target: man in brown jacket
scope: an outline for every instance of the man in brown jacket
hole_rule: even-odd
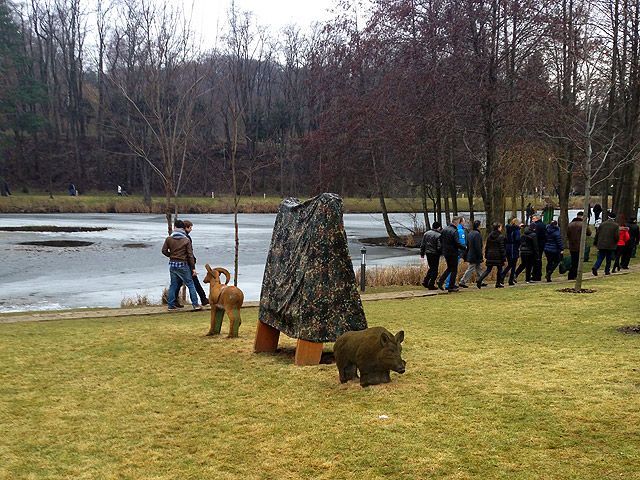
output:
[[[202,306],[198,302],[198,296],[194,284],[192,276],[196,275],[195,264],[191,242],[187,236],[184,222],[180,220],[176,220],[174,224],[174,230],[172,234],[166,238],[162,248],[162,253],[170,259],[169,264],[170,278],[171,282],[168,295],[168,310],[177,310],[176,299],[179,286],[178,278],[186,285],[189,290],[192,305],[194,310],[202,310]]]
[[[594,243],[598,249],[598,254],[597,259],[592,269],[593,276],[598,276],[598,270],[605,258],[606,258],[605,275],[609,275],[610,273],[611,262],[614,257],[619,239],[619,224],[615,221],[616,215],[612,212],[608,212],[608,219],[600,225],[596,232]]]
[[[571,267],[568,273],[568,280],[574,280],[577,276],[577,271],[579,259],[580,242],[582,233],[584,212],[578,212],[576,216],[569,224],[567,230],[567,236],[571,259]],[[592,232],[587,224],[586,236],[591,236]]]

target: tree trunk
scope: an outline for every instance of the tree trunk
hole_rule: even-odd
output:
[[[384,193],[381,181],[380,181],[375,152],[371,153],[372,165],[375,180],[378,193],[378,196],[383,218],[384,225],[389,239],[393,244],[401,244],[402,242],[395,232],[390,222],[386,205]]]
[[[445,191],[444,198],[445,216],[447,224],[451,224],[451,214],[449,204],[449,196]]]

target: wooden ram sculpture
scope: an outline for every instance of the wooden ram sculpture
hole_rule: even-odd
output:
[[[238,337],[239,329],[241,322],[240,310],[244,299],[244,294],[240,289],[234,286],[229,286],[230,275],[228,271],[221,267],[211,268],[207,263],[206,266],[207,273],[203,281],[210,284],[209,302],[211,309],[211,325],[207,336],[220,334],[224,313],[226,312],[230,321],[229,337]],[[226,278],[225,284],[221,284],[220,277],[222,273]]]

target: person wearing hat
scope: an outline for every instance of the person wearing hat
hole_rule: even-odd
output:
[[[567,230],[567,236],[569,249],[571,257],[571,267],[568,273],[568,280],[574,280],[577,276],[577,271],[579,259],[580,242],[582,233],[584,212],[580,211],[576,216],[569,224]],[[592,234],[591,229],[587,226],[586,236],[591,236]]]
[[[619,227],[615,220],[616,216],[614,212],[608,212],[608,219],[602,223],[595,233],[594,243],[598,249],[598,255],[592,269],[592,275],[598,276],[598,269],[606,258],[605,275],[609,275],[612,261],[614,258],[618,242],[620,238]]]

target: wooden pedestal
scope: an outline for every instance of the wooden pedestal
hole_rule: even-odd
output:
[[[254,353],[260,353],[265,352],[270,353],[274,353],[277,348],[279,339],[280,331],[275,328],[258,320],[257,325],[256,337],[254,344]],[[296,366],[315,365],[319,365],[323,349],[323,343],[310,342],[305,340],[298,339],[296,349],[294,362]]]
[[[313,365],[319,365],[323,349],[323,343],[310,342],[302,339],[298,339],[297,343],[294,363],[298,366]]]
[[[265,352],[274,353],[277,349],[280,332],[279,330],[258,320],[257,327],[256,336],[254,344],[254,352],[257,353]]]

